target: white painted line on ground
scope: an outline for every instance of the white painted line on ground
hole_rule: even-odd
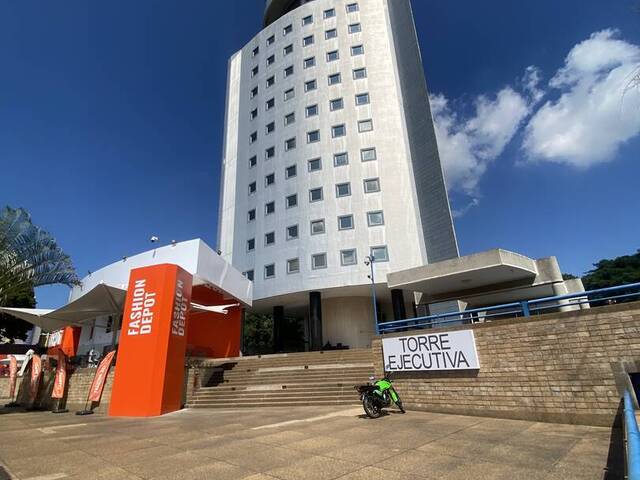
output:
[[[252,430],[257,430],[280,427],[298,423],[308,422],[312,422],[324,420],[331,418],[338,417],[348,417],[358,415],[362,413],[362,409],[359,407],[330,413],[325,415],[303,419],[293,420],[272,424],[264,425],[252,428]]]
[[[41,476],[34,477],[30,477],[23,480],[55,480],[64,478],[68,477],[68,475],[64,473],[58,473],[54,474],[50,474]]]
[[[37,430],[44,434],[55,434],[56,430],[70,428],[85,426],[88,425],[85,423],[78,423],[78,424],[56,425],[49,427],[38,428]]]

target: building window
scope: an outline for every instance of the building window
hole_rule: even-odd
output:
[[[342,183],[336,184],[336,196],[337,198],[341,197],[350,196],[351,194],[351,190],[349,181],[344,183]]]
[[[266,45],[268,46],[272,45],[275,41],[275,35],[272,35],[268,37],[266,41]]]
[[[289,34],[293,31],[292,25],[290,24],[283,28],[283,35],[285,35],[285,36]]]
[[[317,171],[321,170],[322,166],[321,165],[321,160],[320,158],[316,158],[314,159],[308,160],[308,171],[311,172]]]
[[[286,236],[287,240],[296,239],[298,238],[298,225],[296,224],[297,225],[292,225],[287,227],[286,230]]]
[[[338,217],[338,229],[341,230],[346,230],[353,229],[354,227],[353,215],[344,215]]]
[[[327,52],[326,56],[327,58],[327,62],[330,62],[335,61],[339,59],[339,54],[338,50],[334,50],[334,51]]]
[[[348,249],[346,250],[341,250],[340,254],[341,260],[341,265],[344,266],[357,265],[357,254],[356,249]]]
[[[332,137],[335,138],[342,137],[346,135],[346,128],[345,124],[341,124],[341,125],[332,126],[331,129],[332,133]]]
[[[253,58],[254,57],[258,55],[259,53],[259,46],[257,46],[253,49],[252,54]]]
[[[313,15],[309,15],[302,18],[302,25],[304,26],[309,25],[313,23]]]
[[[371,247],[370,251],[370,255],[375,258],[375,262],[385,262],[389,261],[387,246],[374,246],[376,247]]]
[[[323,190],[322,186],[317,188],[311,189],[309,191],[309,199],[310,203],[321,201],[323,200]]]
[[[285,151],[289,151],[290,150],[295,149],[296,145],[296,139],[297,138],[293,137],[292,138],[285,140]]]
[[[275,174],[273,173],[271,173],[265,176],[265,186],[267,186],[267,187],[272,185],[275,184]]]
[[[363,79],[367,77],[367,72],[366,68],[359,68],[353,70],[353,79],[357,80],[358,79]]]
[[[269,110],[275,106],[275,99],[273,98],[269,98],[265,103],[265,110]]]
[[[258,73],[259,72],[259,68],[258,66],[254,66],[251,72],[251,77],[255,77]]]
[[[295,258],[291,259],[287,259],[287,272],[288,274],[297,273],[300,271],[299,258]]]
[[[310,229],[311,235],[324,234],[325,232],[325,223],[324,219],[318,219],[320,220],[315,220],[310,222]]]
[[[250,93],[250,97],[253,98],[257,96],[258,94],[258,86],[254,86],[256,87],[253,87]]]
[[[332,74],[328,76],[328,85],[333,85],[340,84],[341,82],[341,74],[339,73],[335,73],[337,74]]]
[[[247,240],[247,251],[251,251],[255,250],[255,238],[252,238]]]
[[[304,47],[311,45],[314,43],[314,35],[310,35],[305,37],[304,36],[302,43]]]
[[[256,217],[256,210],[254,209],[252,209],[248,211],[247,219],[248,217],[248,222],[254,221]]]
[[[273,76],[268,77],[266,81],[266,86],[267,88],[272,87],[275,83],[275,76],[271,75]]]
[[[346,5],[346,9],[347,13],[351,13],[356,12],[359,10],[358,3],[352,3]]]
[[[275,157],[275,147],[272,146],[272,147],[267,148],[265,151],[265,156],[266,160],[268,160],[274,157]]]
[[[348,165],[349,161],[348,160],[348,153],[346,152],[341,152],[343,153],[338,153],[333,155],[334,161],[334,166],[336,167],[341,166]]]
[[[284,120],[284,124],[285,126],[293,124],[295,121],[295,113],[293,112],[290,113],[285,115]]]
[[[255,143],[253,142],[257,141],[257,132],[252,132],[250,135],[250,140],[249,138],[250,143]]]
[[[364,49],[363,45],[357,45],[351,47],[351,55],[354,56],[363,55],[364,53]]]
[[[305,69],[313,67],[316,65],[315,57],[310,57],[303,60],[303,66]]]
[[[293,51],[293,44],[288,44],[290,45],[285,46],[283,50],[283,53],[285,56],[292,53]]]
[[[343,109],[344,105],[343,99],[342,98],[338,98],[336,99],[330,100],[330,110],[333,111]]]
[[[286,101],[294,98],[295,96],[295,92],[294,88],[293,88],[286,90],[284,93],[284,100]]]
[[[264,242],[265,246],[269,246],[275,244],[275,232],[269,232],[265,234],[265,237]]]
[[[332,39],[337,37],[337,29],[333,28],[325,31],[325,39],[327,40]]]
[[[358,122],[358,131],[362,133],[363,132],[368,132],[373,130],[373,123],[371,119],[366,119],[368,120],[363,120]]]
[[[367,93],[363,93],[361,94],[357,94],[355,98],[356,100],[356,105],[360,106],[361,105],[369,104],[370,103],[369,94]]]
[[[292,64],[284,69],[284,76],[285,78],[292,75],[294,72],[294,67]]]
[[[310,105],[306,107],[305,111],[306,117],[311,117],[317,115],[318,115],[318,105],[316,104],[312,105]]]
[[[275,213],[275,202],[272,201],[265,204],[265,215],[269,215]]]
[[[369,148],[361,149],[360,153],[361,159],[363,162],[376,160],[377,157],[376,150],[373,146],[372,148]]]
[[[318,254],[313,254],[312,257],[312,269],[322,269],[327,268],[327,258],[326,253],[322,253]]]
[[[316,90],[317,86],[317,83],[315,79],[311,79],[313,80],[306,81],[305,84],[305,92],[310,92],[308,91]]]
[[[269,134],[275,131],[275,122],[271,122],[267,124],[265,128],[266,130],[266,134]]]
[[[271,54],[266,60],[266,65],[269,66],[275,63],[275,55]]]
[[[294,194],[287,196],[286,199],[285,198],[286,208],[289,208],[296,207],[298,203],[297,202],[297,194]]]
[[[267,279],[275,278],[275,264],[268,264],[270,265],[265,265],[264,270],[264,278]]]
[[[252,168],[256,166],[257,164],[257,156],[253,155],[255,156],[250,157],[249,162],[249,168]]]
[[[330,8],[332,9],[328,9],[323,12],[323,18],[326,19],[330,18],[335,17],[336,13],[334,8]]]
[[[297,176],[297,167],[295,164],[287,167],[286,166],[285,173],[285,178],[287,179],[292,178]]]
[[[367,212],[367,223],[369,227],[384,225],[384,220],[383,211],[381,210],[379,211],[373,211]]]
[[[320,134],[319,130],[313,130],[315,131],[308,132],[307,135],[307,143],[314,143],[320,141]]]
[[[348,24],[348,33],[350,34],[357,33],[361,32],[361,24],[359,23]]]
[[[255,193],[256,191],[256,182],[251,182],[248,186],[248,193],[251,194]]]
[[[254,279],[254,270],[249,270],[244,272],[243,273],[243,274],[248,280],[253,281]]]
[[[258,115],[258,109],[256,108],[250,112],[250,120],[251,120],[255,119]]]
[[[364,193],[380,192],[380,185],[379,178],[371,178],[369,179],[365,179],[363,183],[364,183]]]

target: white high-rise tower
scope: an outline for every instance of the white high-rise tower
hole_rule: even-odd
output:
[[[422,63],[409,0],[269,0],[265,8],[265,28],[229,60],[225,139],[220,201],[218,243],[223,258],[254,280],[254,308],[274,314],[276,348],[282,348],[279,326],[285,315],[304,319],[311,348],[317,349],[327,342],[355,347],[367,347],[375,330],[367,256],[373,255],[380,322],[404,316],[413,299],[399,290],[391,292],[386,286],[387,273],[459,256],[436,142]]]

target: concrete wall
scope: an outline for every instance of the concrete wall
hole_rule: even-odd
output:
[[[436,372],[409,372],[396,374],[394,383],[406,406],[413,409],[470,415],[489,416],[555,422],[611,426],[619,406],[622,391],[628,380],[627,372],[640,371],[640,302],[631,303],[518,319],[500,320],[488,323],[429,330],[428,333],[467,329],[474,329],[480,364],[480,371]],[[373,340],[376,375],[383,373],[381,336]],[[426,332],[418,330],[388,336],[402,336]]]
[[[369,348],[371,344],[371,339],[375,332],[373,320],[371,297],[343,297],[323,300],[322,304],[323,324],[323,343],[330,342],[333,346],[340,342],[352,348]]]

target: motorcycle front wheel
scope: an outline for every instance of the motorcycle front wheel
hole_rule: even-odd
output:
[[[371,418],[377,418],[381,416],[381,410],[376,404],[373,398],[369,395],[364,395],[362,401],[364,410],[367,416]]]

